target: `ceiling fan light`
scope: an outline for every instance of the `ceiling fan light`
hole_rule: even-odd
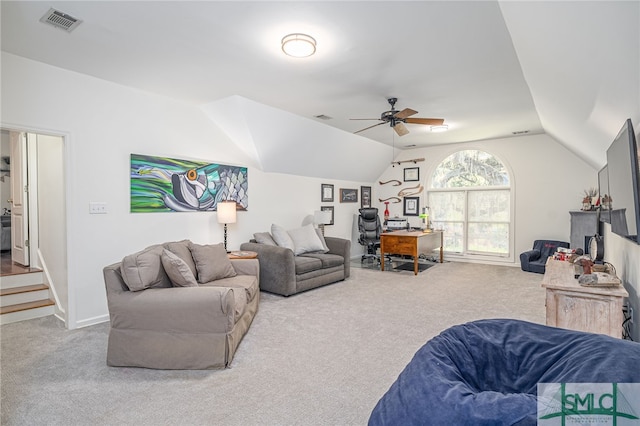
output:
[[[283,52],[288,55],[293,57],[302,58],[310,56],[314,54],[316,50],[316,40],[312,37],[308,35],[299,33],[294,33],[283,37],[281,44]]]
[[[430,126],[430,131],[433,132],[444,132],[448,130],[448,125],[444,124],[440,125],[434,125]]]

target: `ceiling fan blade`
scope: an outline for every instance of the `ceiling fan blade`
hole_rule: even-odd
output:
[[[441,125],[444,123],[444,119],[426,118],[407,118],[406,120],[405,118],[405,123],[417,124],[432,125]]]
[[[348,120],[380,120],[380,118],[370,118],[372,119],[366,118],[351,118]]]
[[[394,117],[399,119],[403,119],[412,115],[417,114],[417,111],[413,110],[409,108],[406,108],[401,111],[395,114],[394,113]]]
[[[376,124],[362,129],[355,132],[353,133],[355,134],[359,133],[374,127],[381,125],[386,124],[385,122],[381,122],[381,123]]]
[[[409,132],[405,125],[401,122],[398,122],[393,128],[399,136],[401,136],[405,135]]]

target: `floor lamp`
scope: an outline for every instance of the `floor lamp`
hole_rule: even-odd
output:
[[[236,213],[237,206],[235,201],[222,201],[217,203],[217,217],[218,223],[224,224],[224,248],[228,253],[227,244],[227,224],[232,223],[236,223],[237,216]]]

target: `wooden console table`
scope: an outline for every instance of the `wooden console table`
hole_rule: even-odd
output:
[[[622,337],[623,310],[623,298],[628,297],[628,293],[622,285],[614,287],[588,287],[580,285],[574,275],[574,265],[569,262],[553,260],[548,258],[542,284],[546,289],[546,325],[581,331],[603,334],[618,338]]]
[[[443,231],[434,231],[430,232],[398,230],[396,231],[382,233],[380,237],[381,269],[384,272],[385,260],[385,253],[390,254],[412,255],[414,260],[414,274],[418,275],[418,258],[419,254],[427,254],[438,248],[440,252],[439,257],[440,264],[443,262]]]

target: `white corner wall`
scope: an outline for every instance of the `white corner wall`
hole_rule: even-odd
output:
[[[640,342],[640,245],[612,233],[610,224],[603,223],[604,251],[604,260],[610,263],[615,267],[617,275],[622,281],[629,294],[629,302],[634,311],[634,321],[631,327],[631,333],[633,341]]]
[[[218,224],[215,212],[130,214],[129,209],[129,178],[130,154],[135,153],[200,160],[245,166],[253,163],[226,135],[211,122],[197,106],[154,95],[2,52],[1,63],[2,127],[62,136],[64,140],[64,158],[66,203],[68,298],[67,327],[71,329],[109,320],[102,271],[104,266],[121,260],[124,256],[154,243],[187,238],[199,243],[216,243],[222,241],[223,227]],[[299,227],[304,218],[320,207],[320,183],[334,183],[337,196],[341,187],[358,188],[365,183],[264,173],[249,167],[249,207],[247,212],[240,212],[237,223],[229,226],[229,249],[236,249],[255,232],[267,230],[273,222],[289,228]],[[351,238],[353,213],[359,208],[359,203],[340,204],[337,198],[334,204],[337,224],[326,228],[326,235]],[[89,215],[89,202],[106,202],[108,211],[106,215]],[[361,250],[354,244],[354,254]]]
[[[47,282],[55,293],[57,303],[56,308],[59,315],[64,316],[68,308],[67,252],[66,247],[66,234],[65,185],[64,168],[60,166],[64,163],[64,145],[61,137],[45,135],[34,135],[30,134],[28,138],[30,143],[36,143],[35,150],[29,152],[37,152],[37,159],[29,164],[37,163],[37,181],[38,185],[37,220],[38,226],[37,241],[40,259],[47,274]]]

